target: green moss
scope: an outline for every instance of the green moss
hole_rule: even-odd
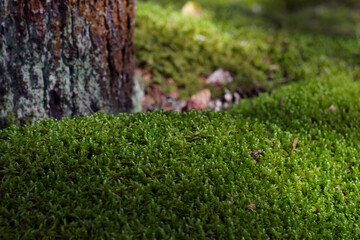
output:
[[[359,171],[360,134],[358,122],[360,116],[358,96],[360,92],[358,70],[341,65],[328,71],[330,75],[314,77],[304,83],[295,83],[282,87],[271,95],[263,93],[258,99],[243,101],[242,105],[225,112],[202,112],[192,111],[182,114],[167,112],[114,116],[101,113],[86,117],[66,118],[60,121],[48,120],[24,127],[16,126],[0,131],[0,171],[3,177],[0,186],[2,192],[0,221],[3,227],[1,233],[6,238],[36,237],[87,238],[205,238],[228,239],[241,237],[248,238],[274,238],[359,239]],[[295,137],[299,141],[294,148]],[[332,104],[336,109],[328,110]]]
[[[233,71],[239,84],[247,81],[239,76],[254,76],[259,82],[272,62],[282,69],[274,75],[280,77],[286,72],[294,81],[283,86],[278,84],[271,94],[261,94],[258,98],[243,100],[241,105],[231,108],[228,112],[192,111],[183,114],[157,111],[145,114],[121,114],[117,116],[98,113],[92,116],[37,122],[29,126],[13,126],[0,131],[0,239],[68,238],[85,239],[94,238],[143,239],[360,239],[359,215],[360,131],[358,121],[360,117],[360,71],[358,67],[358,42],[355,38],[319,36],[279,31],[274,36],[268,32],[244,27],[240,40],[251,39],[246,48],[239,48],[239,55],[245,59],[237,69],[231,61],[226,66]],[[185,19],[170,10],[139,4],[148,7],[139,12],[138,29],[142,29],[143,42],[137,43],[139,59],[152,68],[159,83],[169,76],[184,84],[184,95],[196,90],[186,88],[188,83],[197,79],[185,79],[191,66],[200,73],[211,68],[236,52],[229,33],[216,34],[219,28],[207,19]],[[198,46],[182,44],[184,38],[201,33],[207,36],[211,43],[202,43],[205,59],[193,58],[190,65],[177,53],[199,53]],[[163,37],[181,37],[171,42],[164,38],[155,39],[154,28]],[[263,56],[272,59],[267,65],[262,64]],[[215,56],[209,54],[212,43]],[[181,77],[176,79],[175,68]]]
[[[152,71],[155,74],[153,80],[161,84],[164,90],[168,90],[167,78],[172,78],[175,82],[179,89],[180,95],[185,98],[204,88],[204,84],[200,76],[210,74],[215,70],[219,68],[223,68],[231,72],[234,76],[235,81],[238,86],[247,87],[253,86],[254,82],[264,82],[267,78],[267,73],[270,63],[265,61],[271,48],[266,42],[272,39],[271,33],[267,33],[262,31],[250,31],[257,36],[253,41],[248,41],[250,34],[242,34],[248,31],[244,29],[236,32],[226,31],[216,24],[209,18],[205,16],[199,19],[183,17],[179,12],[171,8],[161,8],[152,4],[139,3],[137,15],[135,38],[135,48],[136,60],[138,64]]]
[[[29,114],[24,117],[20,119],[17,117],[15,112],[14,111],[10,111],[5,118],[5,121],[4,128],[12,127],[10,126],[14,125],[18,125],[16,126],[23,125],[31,125],[33,121],[34,117],[34,115],[33,114]]]
[[[246,5],[233,1],[211,1],[201,2],[205,12],[199,19],[182,16],[180,12],[180,7],[184,1],[170,1],[152,0],[150,4],[139,1],[138,6],[135,36],[135,51],[137,64],[153,72],[154,76],[153,81],[160,83],[163,89],[169,92],[171,87],[165,79],[170,78],[174,80],[182,98],[186,98],[204,88],[204,83],[200,76],[208,75],[218,68],[223,68],[231,72],[234,77],[234,83],[223,86],[228,89],[243,88],[251,88],[260,83],[268,92],[285,82],[299,80],[310,77],[316,74],[324,74],[324,67],[339,62],[345,62],[349,65],[359,65],[359,42],[354,35],[341,36],[315,35],[311,32],[322,32],[318,28],[305,34],[300,31],[288,31],[285,23],[292,22],[293,29],[303,28],[294,22],[308,24],[306,11],[304,10],[295,16],[289,15],[270,16],[250,14]],[[269,81],[269,71],[272,66],[276,66],[276,71],[271,75],[273,80]],[[354,29],[356,24],[349,20],[348,25]],[[281,16],[283,29],[277,28]],[[342,7],[338,12],[344,15],[346,11]],[[212,91],[215,95],[222,95],[222,92]],[[345,26],[346,23],[341,22],[339,26]],[[326,17],[321,22],[327,22]]]
[[[5,120],[5,126],[3,127],[7,128],[5,127],[10,127],[12,125],[19,125],[19,121],[14,111],[11,111],[6,115]]]

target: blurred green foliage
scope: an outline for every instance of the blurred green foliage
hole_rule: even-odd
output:
[[[312,76],[327,58],[332,58],[352,64],[359,64],[359,51],[358,42],[354,35],[355,19],[343,17],[349,15],[346,8],[332,8],[318,9],[308,8],[298,12],[286,15],[274,12],[271,17],[261,14],[254,14],[251,10],[250,0],[247,4],[241,4],[237,1],[217,1],[199,0],[204,10],[203,16],[199,18],[186,17],[181,15],[181,7],[186,1],[174,1],[153,0],[138,2],[135,36],[135,47],[136,61],[139,66],[148,70],[154,74],[153,80],[161,85],[163,89],[168,92],[178,88],[181,98],[185,99],[206,87],[200,76],[207,76],[217,69],[222,68],[231,72],[234,78],[234,83],[222,86],[233,91],[238,88],[249,89],[260,83],[268,92],[285,82],[299,80]],[[270,66],[276,66],[276,70],[273,74],[273,81],[269,81]],[[211,89],[214,97],[222,96],[224,92]],[[176,86],[168,85],[167,78],[174,79]],[[332,33],[330,35],[318,33]],[[350,36],[344,33],[353,33]]]
[[[259,0],[258,2],[263,4],[268,7],[273,8],[277,8],[289,10],[294,10],[305,7],[309,6],[313,6],[326,3],[327,4],[335,4],[349,6],[353,6],[360,3],[356,0]]]

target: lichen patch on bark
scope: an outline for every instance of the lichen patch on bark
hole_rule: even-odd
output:
[[[56,118],[77,115],[83,115],[91,113],[86,105],[92,106],[93,111],[101,110],[108,113],[130,112],[132,108],[131,98],[133,83],[133,39],[135,0],[77,1],[73,0],[55,1],[38,0],[30,1],[21,0],[17,1],[2,0],[0,6],[0,127],[4,127],[5,117],[11,112],[16,112],[16,117],[33,116],[34,120],[43,119],[51,117]],[[79,93],[86,104],[73,94],[73,90]]]

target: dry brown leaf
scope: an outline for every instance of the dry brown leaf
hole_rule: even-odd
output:
[[[203,109],[207,107],[211,99],[211,94],[210,90],[206,89],[205,89],[201,91],[192,96],[187,102],[187,110],[189,110],[194,109],[199,110]]]
[[[336,107],[333,105],[331,105],[328,109],[329,112],[332,112],[336,110]]]
[[[179,98],[179,94],[178,91],[174,90],[175,91],[171,91],[169,94],[169,98],[170,97],[174,99],[178,99]]]
[[[255,211],[256,210],[256,206],[255,203],[250,201],[249,205],[247,205],[247,208],[252,211]]]
[[[295,138],[293,143],[293,147],[292,150],[294,151],[296,148],[298,142],[298,138]]]
[[[166,81],[167,84],[170,85],[174,85],[175,83],[175,81],[173,79],[169,78],[167,78]]]

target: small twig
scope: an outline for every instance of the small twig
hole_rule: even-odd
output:
[[[74,90],[73,93],[78,96],[81,101],[82,101],[92,114],[94,114],[94,112],[84,99]]]

